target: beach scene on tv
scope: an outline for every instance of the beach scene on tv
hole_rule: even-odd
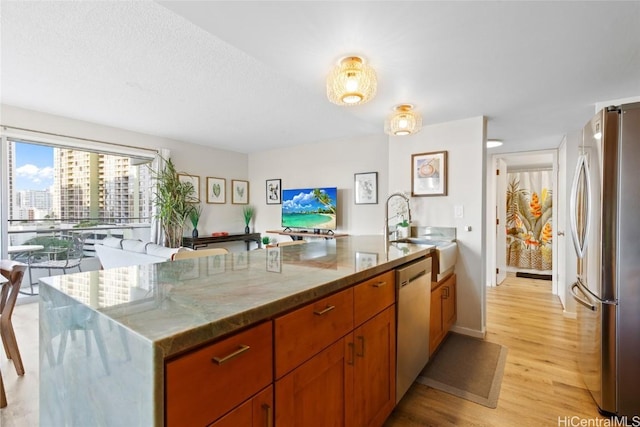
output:
[[[336,214],[337,188],[283,189],[282,196],[282,226],[292,228],[319,229],[325,229],[334,230],[336,227]]]

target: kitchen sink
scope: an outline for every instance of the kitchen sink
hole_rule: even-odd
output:
[[[410,237],[391,241],[391,243],[400,243],[433,246],[435,250],[435,256],[433,280],[435,281],[439,281],[453,271],[457,258],[457,244],[455,241],[445,240],[435,240],[423,237]]]

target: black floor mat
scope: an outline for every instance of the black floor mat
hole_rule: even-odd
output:
[[[539,274],[520,272],[516,272],[516,277],[527,278],[533,279],[546,280],[551,281],[552,279],[552,275]]]

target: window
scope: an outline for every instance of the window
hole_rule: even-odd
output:
[[[26,139],[6,138],[8,158],[3,158],[3,166],[7,165],[8,184],[7,189],[8,210],[7,215],[8,245],[23,244],[26,240],[49,230],[58,230],[91,228],[104,230],[103,236],[96,236],[97,240],[112,232],[111,227],[122,231],[146,227],[147,233],[151,222],[152,172],[148,164],[152,154],[147,154],[144,160],[115,152],[118,146],[114,146],[109,152],[84,149],[60,144],[30,141]]]

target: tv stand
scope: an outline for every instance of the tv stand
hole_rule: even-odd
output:
[[[312,233],[306,230],[296,231],[292,231],[288,226],[284,231],[272,230],[267,230],[266,233],[270,233],[290,236],[294,240],[301,240],[305,237],[309,237],[330,239],[349,236],[345,233],[336,233],[331,230],[324,232],[320,232],[320,230],[314,230]],[[286,230],[289,229],[289,231]]]

